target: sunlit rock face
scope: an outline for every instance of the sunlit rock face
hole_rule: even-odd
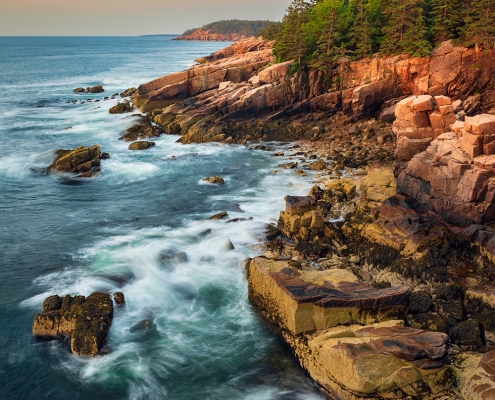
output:
[[[466,227],[472,224],[485,224],[495,221],[495,206],[493,202],[495,194],[495,116],[488,114],[466,117],[464,121],[458,121],[454,116],[450,99],[443,96],[418,96],[405,99],[399,103],[396,109],[396,120],[394,124],[394,131],[398,138],[396,155],[395,174],[397,178],[397,191],[415,199],[449,223],[461,227]]]

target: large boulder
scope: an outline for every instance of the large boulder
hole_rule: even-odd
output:
[[[131,143],[128,147],[129,150],[145,150],[151,147],[155,146],[156,143],[155,142],[143,141],[138,141]]]
[[[102,85],[95,85],[97,86],[87,87],[86,90],[87,92],[92,93],[100,93],[104,92],[104,89]]]
[[[362,282],[352,273],[343,269],[330,269],[322,271],[305,271],[298,268],[298,263],[291,260],[277,260],[257,257],[249,261],[247,267],[249,298],[255,308],[283,338],[290,346],[300,363],[317,382],[333,395],[345,399],[417,398],[434,398],[446,393],[453,384],[448,365],[448,348],[449,338],[445,333],[429,332],[403,326],[399,318],[403,317],[407,309],[410,291],[404,287],[393,287],[377,289]]]
[[[79,356],[94,356],[99,354],[106,341],[109,330],[113,317],[113,304],[110,295],[103,293],[95,292],[87,297],[66,295],[63,299],[57,295],[48,297],[43,303],[42,312],[35,316],[32,328],[32,333],[34,337],[49,338],[70,337],[70,345],[72,353]]]
[[[309,340],[307,346],[308,353],[301,363],[319,383],[330,391],[337,392],[340,398],[347,399],[364,398],[368,399],[383,398],[435,398],[447,393],[453,383],[448,365],[449,361],[447,354],[449,340],[446,334],[435,332],[429,332],[401,326],[400,321],[391,321],[363,327],[359,325],[333,328],[322,332]]]
[[[410,290],[404,287],[376,289],[362,282],[352,273],[346,270],[334,269],[318,272],[303,271],[293,267],[289,261],[267,259],[262,257],[256,257],[249,262],[248,269],[248,276],[249,298],[254,305],[265,317],[293,335],[354,323],[367,324],[398,318],[403,316],[408,304]]]
[[[456,361],[455,368],[455,377],[459,393],[463,399],[476,400],[491,400],[495,398],[495,351],[490,351],[484,354],[467,353],[460,355]]]
[[[118,103],[114,106],[109,109],[109,113],[112,114],[120,114],[130,112],[134,109],[132,105],[129,101],[125,101],[121,103],[120,102]]]
[[[48,168],[48,172],[76,172],[80,174],[87,174],[91,175],[97,173],[100,169],[101,153],[99,144],[91,147],[82,146],[71,150],[57,150],[56,153],[57,156],[55,160]]]

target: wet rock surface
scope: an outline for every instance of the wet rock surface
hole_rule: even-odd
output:
[[[277,260],[258,257],[251,260],[247,266],[249,291],[249,299],[257,310],[284,339],[289,345],[301,364],[315,380],[331,393],[346,398],[360,398],[364,396],[373,396],[365,398],[387,398],[393,394],[396,398],[404,398],[409,395],[418,397],[445,394],[452,385],[447,349],[449,338],[446,334],[405,327],[396,319],[403,317],[408,305],[410,292],[408,288],[398,287],[376,289],[359,281],[358,277],[344,269],[327,269],[323,271],[304,271],[300,269],[301,265],[291,260]]]
[[[125,102],[119,103],[109,109],[109,113],[112,114],[120,114],[125,113],[132,112],[134,108],[130,102],[128,101],[123,101]]]
[[[159,127],[154,124],[149,117],[140,115],[138,113],[138,120],[122,134],[121,139],[128,141],[134,141],[140,139],[147,139],[151,138],[158,137],[163,134],[163,130]]]
[[[218,176],[214,176],[212,177],[208,177],[202,178],[202,180],[212,184],[221,185],[225,184],[225,182],[223,178]]]
[[[106,341],[113,317],[113,304],[110,295],[103,293],[95,292],[87,297],[66,295],[63,299],[57,295],[48,297],[43,303],[42,312],[35,316],[32,328],[32,336],[43,338],[51,338],[70,337],[70,348],[73,354],[80,356],[94,356],[99,354]]]
[[[79,147],[72,150],[56,150],[56,159],[48,168],[48,173],[57,172],[70,172],[79,173],[78,177],[91,177],[97,175],[100,171],[101,156],[100,145],[95,145],[91,147]]]
[[[145,150],[156,145],[156,143],[155,142],[143,141],[137,141],[132,143],[128,146],[129,151],[130,150]]]
[[[252,259],[247,266],[250,301],[271,328],[285,340],[304,369],[333,395],[344,399],[421,398],[460,399],[489,398],[495,391],[495,381],[480,365],[480,359],[495,348],[495,301],[492,221],[488,209],[492,200],[483,200],[491,191],[489,166],[480,162],[491,155],[471,153],[472,148],[461,145],[463,138],[479,137],[476,152],[491,151],[478,145],[491,140],[492,116],[467,118],[467,123],[458,121],[451,100],[444,96],[419,96],[400,100],[395,105],[394,137],[382,144],[388,155],[379,165],[369,155],[356,168],[351,156],[345,161],[341,156],[347,138],[336,133],[340,128],[357,143],[367,141],[370,130],[353,123],[336,128],[315,142],[300,141],[292,156],[307,170],[313,161],[321,159],[329,166],[320,172],[307,196],[286,196],[286,208],[279,213],[278,228],[284,236],[265,244],[263,256]],[[404,336],[384,332],[383,342],[394,347],[386,349],[378,346],[382,339],[357,338],[354,329],[374,329],[373,325],[402,326]],[[418,332],[422,344],[441,350],[438,357],[415,358],[429,353],[408,342],[411,332]],[[451,212],[462,202],[477,211],[478,221],[458,210],[456,219],[441,211],[447,203]],[[407,193],[400,174],[407,173],[411,178],[421,174],[422,182]],[[465,179],[466,185],[457,184],[445,189],[443,198],[438,181],[448,182],[457,176]],[[463,177],[464,172],[482,168],[486,171],[471,183]],[[455,163],[465,166],[456,172],[448,169]],[[389,381],[399,370],[400,380]],[[414,380],[402,373],[414,371]],[[477,196],[461,197],[468,192]],[[357,151],[367,151],[364,144]]]

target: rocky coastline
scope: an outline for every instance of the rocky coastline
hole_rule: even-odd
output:
[[[210,33],[209,29],[198,28],[193,32],[189,34],[185,35],[180,35],[172,40],[185,41],[231,41],[233,42],[246,39],[249,37],[235,33],[224,34],[214,33]]]
[[[479,52],[474,48],[459,48],[446,41],[430,57],[410,58],[405,56],[350,62],[335,72],[331,85],[322,72],[291,71],[291,62],[275,64],[271,43],[258,39],[246,39],[201,59],[190,69],[153,80],[128,93],[131,99],[116,112],[131,112],[136,106],[143,115],[120,137],[136,150],[155,145],[145,140],[164,134],[179,134],[181,144],[217,142],[248,145],[254,150],[267,150],[262,142],[276,141],[295,142],[287,154],[292,162],[278,165],[303,175],[316,170],[315,183],[307,197],[286,196],[286,209],[281,211],[275,234],[272,227],[269,241],[256,245],[263,255],[247,261],[246,266],[250,302],[271,328],[284,339],[303,368],[333,399],[491,399],[495,390],[495,285],[495,244],[493,199],[495,192],[495,104],[493,51]],[[69,168],[91,174],[99,164],[100,150]],[[43,307],[43,313],[63,314],[63,301],[58,308]],[[58,331],[40,336],[61,335]]]

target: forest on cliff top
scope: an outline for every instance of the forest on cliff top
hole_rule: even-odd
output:
[[[318,69],[326,69],[333,66],[336,61],[343,58],[358,59],[368,58],[377,52],[386,57],[405,53],[415,57],[429,55],[436,44],[453,38],[455,44],[486,48],[495,46],[495,0],[308,0],[293,0],[287,9],[281,24],[269,25],[261,33],[265,39],[276,40],[274,53],[279,61],[295,60],[295,68],[305,65]]]
[[[266,20],[222,20],[204,25],[200,28],[195,28],[187,30],[181,36],[187,36],[192,34],[199,29],[206,31],[210,34],[221,34],[225,35],[234,34],[247,37],[258,36],[262,30],[267,28],[272,25],[276,25],[276,23]]]

